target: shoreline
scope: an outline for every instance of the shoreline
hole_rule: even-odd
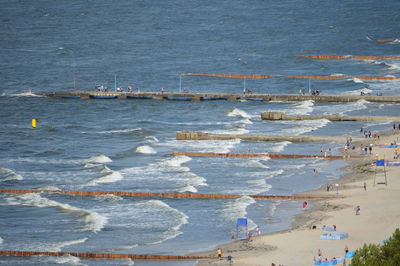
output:
[[[339,169],[345,172],[333,182],[339,184],[339,192],[336,198],[312,200],[312,205],[301,213],[294,216],[293,221],[289,229],[274,232],[253,237],[251,241],[237,240],[215,246],[215,250],[193,253],[189,255],[201,255],[216,256],[216,250],[219,246],[223,251],[224,260],[204,260],[198,261],[197,266],[210,265],[226,265],[226,256],[232,256],[234,264],[243,265],[267,265],[276,264],[293,265],[293,261],[297,261],[295,265],[313,265],[313,256],[317,256],[317,250],[321,248],[324,258],[344,256],[344,248],[348,245],[351,251],[361,247],[365,243],[376,243],[390,236],[400,224],[389,226],[390,230],[386,227],[382,232],[375,232],[376,237],[371,237],[370,241],[357,239],[350,229],[357,230],[357,226],[369,232],[371,226],[370,222],[354,226],[351,220],[347,221],[343,215],[352,215],[347,218],[354,218],[354,205],[360,205],[363,213],[364,203],[373,202],[378,193],[386,197],[384,191],[391,188],[400,190],[400,183],[393,180],[400,172],[396,167],[386,167],[389,186],[379,185],[372,185],[375,174],[375,168],[371,166],[377,154],[391,161],[393,149],[388,149],[376,147],[378,145],[387,144],[394,140],[398,141],[400,130],[386,130],[379,133],[380,137],[376,139],[368,138],[352,143],[357,149],[349,151],[349,155],[359,155],[360,151],[359,146],[374,143],[372,154],[365,155],[360,158],[354,158],[347,161],[345,166]],[[349,238],[344,240],[320,240],[319,235],[323,232],[321,229],[322,225],[332,226],[333,223],[338,226],[338,232],[342,232],[341,228],[348,228]],[[318,188],[294,194],[298,195],[332,195],[335,191],[326,192],[326,185],[322,185]],[[364,181],[368,188],[364,191]],[[396,196],[392,195],[392,200],[396,201]],[[384,207],[379,211],[385,214]],[[378,216],[372,213],[372,218]],[[310,229],[315,225],[317,229]],[[393,211],[392,215],[397,215]],[[322,246],[326,246],[323,251]]]

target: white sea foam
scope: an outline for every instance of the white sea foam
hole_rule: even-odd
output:
[[[47,96],[39,95],[32,93],[32,91],[24,91],[24,92],[16,94],[12,94],[9,96],[16,97],[45,97]]]
[[[389,63],[381,61],[375,60],[364,60],[364,62],[371,64],[384,66],[385,67],[391,70],[400,70],[400,66],[397,64],[393,63]]]
[[[83,186],[95,186],[99,184],[100,183],[111,183],[119,181],[123,179],[123,177],[121,173],[117,171],[114,171],[110,169],[107,167],[101,172],[105,174],[99,178],[97,178],[93,179]]]
[[[64,256],[56,257],[44,257],[43,259],[45,264],[60,264],[76,266],[87,266],[86,264],[82,263],[78,257],[76,257],[69,255],[62,255]]]
[[[137,153],[148,154],[154,154],[158,153],[151,147],[146,145],[142,146],[140,146],[135,149],[136,154]]]
[[[303,115],[312,112],[314,108],[314,101],[312,100],[306,100],[308,101],[303,101],[299,103],[293,104],[295,105],[285,112],[288,115]]]
[[[175,156],[161,161],[160,161],[154,164],[150,164],[150,165],[154,165],[161,166],[168,168],[171,170],[180,171],[189,171],[191,170],[187,167],[184,167],[181,165],[192,160],[192,158],[188,156]]]
[[[358,78],[350,78],[349,80],[354,82],[355,83],[364,83],[364,81]]]
[[[161,209],[161,212],[165,212],[173,215],[173,217],[176,217],[177,221],[176,225],[168,229],[169,235],[163,236],[165,237],[161,240],[153,243],[152,244],[160,243],[166,241],[166,240],[174,238],[182,233],[178,230],[182,227],[181,226],[188,223],[188,216],[178,210],[171,207],[167,204],[162,201],[158,200],[150,200],[143,204],[143,205],[148,206],[151,208]]]
[[[94,163],[86,163],[84,166],[84,168],[88,168],[88,169],[92,168],[96,168],[101,170],[105,169],[106,166],[104,164]]]
[[[89,163],[108,163],[113,161],[108,157],[105,155],[101,155],[103,154],[95,156],[88,158],[90,159],[84,160],[84,162]]]
[[[244,134],[249,133],[249,130],[248,130],[244,128],[234,128],[232,129],[221,130],[207,131],[203,131],[206,133],[214,134],[225,135],[240,135]]]
[[[244,118],[249,119],[252,117],[244,111],[237,108],[234,108],[234,109],[228,112],[227,115],[229,117],[240,117]]]
[[[99,201],[105,201],[112,202],[121,201],[124,199],[121,197],[116,195],[110,194],[105,194],[103,195],[99,195],[95,196],[95,199]]]
[[[16,173],[12,170],[7,168],[0,168],[0,182],[3,181],[21,180],[23,180],[23,177],[20,175]]]
[[[367,105],[371,103],[363,99],[362,99],[355,102],[349,103],[345,105],[342,112],[339,112],[339,114],[343,114],[349,112],[357,110],[361,110],[369,108],[368,107]]]
[[[6,198],[5,201],[7,205],[17,205],[30,206],[40,208],[57,208],[61,210],[61,211],[79,214],[81,218],[85,225],[82,229],[82,231],[90,231],[97,232],[101,230],[107,222],[107,218],[95,212],[71,206],[72,205],[60,203],[40,196],[40,194],[32,193],[27,194],[19,195],[18,196]]]
[[[269,210],[269,214],[270,216],[274,216],[276,210],[279,205],[280,205],[282,201],[280,200],[274,200],[273,202],[272,200]]]
[[[250,119],[247,118],[233,122],[233,124],[253,124],[253,123]]]
[[[150,178],[153,182],[159,180],[165,182],[171,183],[175,183],[179,185],[178,191],[197,191],[195,187],[198,186],[208,186],[206,179],[191,172],[189,167],[181,166],[185,163],[193,159],[187,156],[175,156],[170,158],[159,161],[145,166],[139,167],[126,168],[120,171],[128,178],[133,178],[137,181],[142,180],[148,181]]]
[[[345,74],[341,73],[333,73],[329,76],[336,77],[340,77],[347,76]]]
[[[186,185],[188,186],[185,186],[181,188],[178,189],[179,194],[180,193],[189,192],[195,193],[199,191],[195,188],[195,187],[191,185]]]
[[[4,241],[0,236],[0,243],[1,245]]]
[[[235,146],[242,141],[239,139],[233,139],[229,140],[212,140],[190,141],[170,140],[162,144],[174,150],[178,150],[184,147],[190,150],[201,152],[229,153]]]
[[[325,119],[319,119],[317,120],[306,120],[299,122],[294,123],[293,121],[282,121],[282,123],[289,124],[291,127],[287,129],[282,130],[282,134],[296,135],[300,135],[306,133],[306,132],[310,132],[322,127],[326,126],[327,124],[331,123],[329,120]]]
[[[46,186],[38,188],[41,190],[50,190],[61,191],[61,189],[57,187],[53,186]]]
[[[86,242],[89,239],[85,237],[85,238],[80,239],[76,240],[64,241],[52,244],[50,245],[52,246],[47,247],[47,250],[53,252],[60,252],[63,247],[79,244]]]
[[[129,129],[119,129],[104,131],[97,132],[97,133],[102,134],[107,134],[124,133],[128,133],[136,131],[139,131],[143,129],[141,128],[131,128]]]
[[[282,169],[278,169],[280,170],[269,171],[251,172],[249,172],[246,174],[247,176],[261,178],[267,180],[265,179],[270,179],[283,174],[285,171]],[[244,188],[239,188],[242,189]],[[248,194],[250,193],[245,193]]]
[[[244,196],[237,199],[235,199],[228,201],[224,203],[223,204],[224,210],[223,208],[222,214],[226,219],[236,223],[236,218],[246,217],[247,215],[247,207],[257,202],[253,198],[246,196]],[[248,229],[251,230],[255,228],[256,226],[252,220],[248,218]]]
[[[252,158],[248,160],[242,161],[236,164],[237,166],[242,167],[260,168],[268,169],[269,167],[263,164],[262,161],[265,161],[266,158],[270,158],[268,157],[255,157],[257,158]]]

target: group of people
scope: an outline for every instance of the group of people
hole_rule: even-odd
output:
[[[310,95],[315,96],[316,96],[320,95],[320,91],[318,90],[309,90]],[[299,94],[304,95],[305,95],[305,90],[304,88],[300,88],[299,90]]]
[[[95,87],[96,91],[101,92],[108,92],[109,90],[110,89],[106,86],[102,85],[98,85]],[[127,92],[132,92],[133,90],[133,86],[128,86],[126,90]],[[125,90],[124,88],[119,87],[115,89],[117,90],[115,91],[120,92],[124,92]]]
[[[318,249],[317,256],[318,257],[314,256],[314,262],[318,262],[320,263],[326,261],[330,261],[333,263],[329,265],[334,265],[338,263],[345,263],[345,258],[348,256],[345,256],[349,253],[349,249],[347,245],[346,245],[344,249],[345,253],[344,257],[332,257],[332,259],[328,260],[328,258],[323,258],[322,253],[320,249]],[[322,265],[324,265],[323,263]]]
[[[396,130],[396,125],[394,122],[393,126],[393,130]],[[400,122],[397,127],[398,129],[399,131],[400,129]]]
[[[364,146],[363,144],[360,144],[360,154],[372,154],[373,145],[372,143],[369,145]]]

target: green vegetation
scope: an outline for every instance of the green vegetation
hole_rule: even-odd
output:
[[[350,266],[400,266],[400,230],[397,228],[393,235],[382,245],[368,244],[364,244],[364,246],[356,251],[351,263]]]

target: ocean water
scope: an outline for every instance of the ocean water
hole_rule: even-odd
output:
[[[179,73],[258,74],[306,75],[400,76],[399,60],[317,60],[295,57],[296,54],[363,55],[400,55],[400,42],[378,43],[376,39],[398,39],[400,1],[345,1],[341,2],[237,0],[225,1],[141,1],[99,1],[1,1],[0,18],[0,187],[10,189],[44,189],[155,192],[180,192],[241,194],[241,198],[229,200],[210,200],[120,197],[107,195],[98,197],[49,194],[0,195],[0,250],[25,250],[179,255],[215,248],[218,244],[230,241],[230,235],[236,231],[236,218],[249,218],[249,230],[257,226],[265,233],[289,228],[295,214],[301,213],[301,202],[281,200],[255,200],[246,196],[250,194],[267,194],[288,195],[318,187],[339,177],[344,162],[310,159],[219,158],[172,156],[170,152],[234,152],[316,154],[330,147],[336,156],[344,143],[311,143],[227,141],[176,141],[176,131],[195,130],[219,134],[275,134],[345,136],[359,137],[361,126],[373,131],[391,128],[391,122],[349,122],[335,123],[325,120],[295,122],[281,121],[267,122],[261,120],[260,114],[265,111],[283,111],[289,114],[327,114],[395,116],[400,114],[398,105],[366,102],[324,104],[311,101],[288,103],[236,102],[179,102],[136,100],[82,100],[35,97],[26,90],[51,92],[71,90],[74,78],[78,89],[93,90],[96,85],[113,86],[117,75],[117,86],[153,91],[163,87],[168,91],[179,91]],[[311,86],[325,94],[359,94],[364,91],[374,94],[399,94],[400,81],[362,81],[355,78],[332,81],[312,81]],[[37,257],[0,257],[1,265],[192,265],[196,262],[149,262],[125,260],[88,260],[67,256],[59,258]],[[183,77],[183,86],[194,92],[243,92],[243,80],[206,77]],[[308,88],[308,80],[272,78],[261,80],[247,80],[247,87],[258,93],[297,93],[300,87]],[[31,118],[38,118],[38,128],[31,130]],[[311,172],[315,167],[320,172],[316,177]]]

